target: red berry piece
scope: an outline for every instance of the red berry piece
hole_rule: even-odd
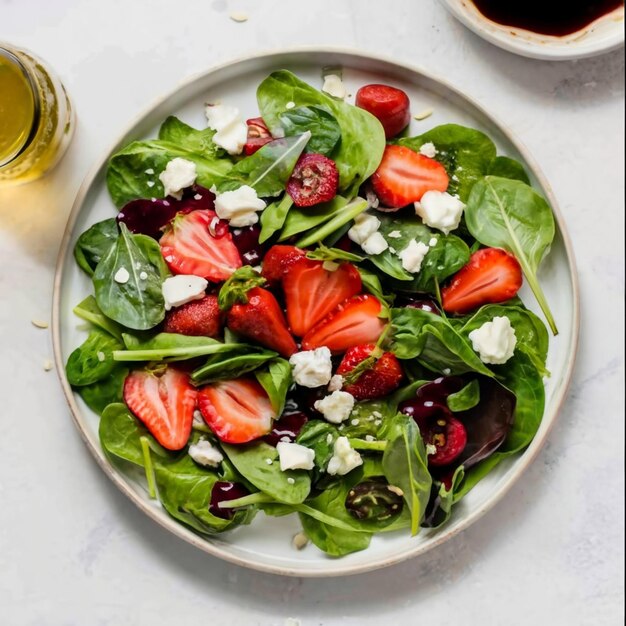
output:
[[[246,123],[248,127],[246,144],[244,146],[244,154],[248,156],[253,154],[266,144],[272,141],[273,138],[262,117],[247,119]]]
[[[410,102],[406,93],[400,89],[381,84],[371,84],[358,89],[356,96],[356,105],[374,115],[381,123],[388,139],[393,137],[402,131],[410,122]]]
[[[264,257],[262,265],[262,274],[271,286],[275,287],[281,282],[283,277],[296,262],[305,256],[305,251],[296,247],[287,245],[274,245],[267,253]]]
[[[339,176],[336,164],[330,159],[320,154],[310,153],[300,157],[287,184],[287,191],[293,200],[295,205],[299,207],[307,207],[331,200],[337,195]]]
[[[221,335],[223,323],[223,315],[219,308],[217,295],[208,295],[201,299],[189,302],[167,312],[163,328],[164,332],[181,334],[191,336],[204,336],[216,338]]]

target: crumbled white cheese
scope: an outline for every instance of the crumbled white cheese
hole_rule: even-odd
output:
[[[354,406],[355,398],[349,393],[342,391],[333,391],[331,394],[315,402],[314,405],[315,409],[322,413],[327,421],[331,423],[338,424],[347,419],[350,415]]]
[[[363,212],[355,217],[354,224],[348,231],[348,236],[351,240],[359,245],[363,243],[373,234],[377,232],[381,224],[378,218],[366,212]]]
[[[164,188],[164,192],[165,196],[171,196],[179,200],[182,198],[182,190],[194,184],[197,176],[196,164],[186,159],[176,157],[168,162],[164,171],[159,174],[159,178]]]
[[[290,357],[289,362],[291,364],[294,381],[299,385],[311,388],[315,388],[329,383],[332,375],[331,351],[325,346],[314,350],[302,351],[294,354]]]
[[[115,274],[114,277],[115,282],[121,284],[125,284],[129,281],[130,275],[128,271],[125,267],[120,267]]]
[[[437,453],[437,449],[435,445],[433,444],[427,444],[425,448],[426,450],[427,456],[435,455]]]
[[[202,299],[205,295],[205,291],[208,285],[206,279],[193,275],[181,275],[183,274],[166,278],[162,285],[162,291],[165,302],[165,309],[169,310],[174,307],[177,307],[194,300]]]
[[[223,460],[223,456],[220,451],[211,444],[211,442],[203,438],[202,438],[195,443],[189,446],[188,452],[192,459],[197,463],[204,466],[217,467]]]
[[[406,247],[398,255],[402,262],[402,266],[408,273],[416,273],[420,271],[423,260],[426,255],[430,250],[429,246],[422,242],[418,242],[413,238]]]
[[[279,442],[275,447],[279,455],[280,465],[281,472],[292,469],[300,469],[309,470],[313,469],[314,465],[315,451],[296,443]]]
[[[295,108],[296,104],[292,101],[288,102],[287,103],[285,106],[286,109],[289,110]]]
[[[463,202],[446,192],[441,192],[432,190],[426,192],[422,197],[420,201],[415,203],[415,208],[416,212],[427,226],[440,230],[447,235],[449,232],[458,228],[465,206]]]
[[[397,230],[394,230],[387,234],[388,238],[392,238],[392,239],[396,238],[400,238],[403,236],[402,235],[401,231]]]
[[[139,277],[141,280],[145,280],[148,278],[148,274],[144,271],[141,271],[139,275]]]
[[[287,482],[291,485],[295,484],[295,479],[291,477],[288,477],[287,480]]]
[[[377,440],[376,439],[374,436],[368,434],[368,435],[365,436],[365,441],[369,442],[373,442]]]
[[[429,244],[427,244],[431,247],[435,247],[436,246],[438,241],[437,238],[433,237],[429,240]]]
[[[444,368],[442,371],[443,374],[447,376],[451,374],[451,369],[449,368]]]
[[[104,362],[106,358],[106,356],[104,352],[100,351],[98,351],[96,356],[99,362]]]
[[[432,142],[429,142],[422,145],[419,150],[420,154],[430,158],[434,158],[438,152],[436,148]]]
[[[360,421],[358,418],[355,418],[350,421],[351,425],[355,426],[359,425]]]
[[[336,374],[332,376],[328,385],[328,391],[332,392],[337,391],[341,389],[344,381],[342,375]]]
[[[265,462],[267,465],[271,465],[273,464],[273,460],[271,458],[267,458],[266,457]]]
[[[150,168],[145,170],[145,173],[149,175],[153,175],[155,172],[153,168]]]
[[[217,194],[214,202],[216,214],[220,219],[229,220],[230,225],[234,227],[240,227],[249,226],[257,223],[259,219],[258,212],[261,211],[266,207],[266,203],[258,197],[256,190],[246,184],[235,190]]]
[[[240,154],[247,140],[247,133],[248,129],[246,123],[242,119],[238,108],[229,105],[217,104],[207,104],[205,110],[208,126],[216,132],[212,139],[213,143],[222,148],[232,155]]]
[[[329,475],[345,475],[357,467],[363,464],[362,456],[351,447],[350,443],[347,437],[341,436],[334,442],[333,455],[328,464],[327,471]]]
[[[382,253],[389,247],[387,242],[384,238],[381,233],[375,232],[366,239],[361,245],[364,252],[370,255],[377,255]]]
[[[515,332],[507,316],[496,316],[490,321],[485,323],[480,327],[469,333],[469,338],[475,351],[479,353],[481,361],[487,364],[503,364],[513,356],[517,340]]]
[[[343,100],[347,97],[347,90],[340,77],[335,74],[329,74],[324,77],[324,82],[322,87],[322,91],[336,98]]]

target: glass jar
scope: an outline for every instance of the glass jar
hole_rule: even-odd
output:
[[[43,61],[28,51],[0,42],[0,186],[17,184],[38,178],[57,164],[70,142],[74,128],[74,115],[69,99],[60,80]]]

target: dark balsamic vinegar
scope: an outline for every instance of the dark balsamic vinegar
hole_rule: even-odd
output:
[[[474,4],[484,16],[497,23],[507,26],[515,27],[546,35],[563,36],[571,34],[584,28],[597,19],[624,5],[624,0],[473,0]]]

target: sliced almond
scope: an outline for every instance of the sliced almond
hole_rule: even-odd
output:
[[[249,17],[245,12],[237,11],[230,13],[230,19],[238,23],[242,23],[248,21]]]
[[[431,116],[434,112],[433,108],[428,108],[415,115],[414,114],[414,119],[418,121],[421,121]]]
[[[53,369],[54,366],[52,361],[50,359],[46,359],[43,363],[43,368],[45,371],[49,371]]]
[[[47,329],[49,326],[48,322],[47,322],[43,320],[36,319],[32,319],[34,320],[31,320],[32,325],[36,327],[37,328],[43,329]]]

